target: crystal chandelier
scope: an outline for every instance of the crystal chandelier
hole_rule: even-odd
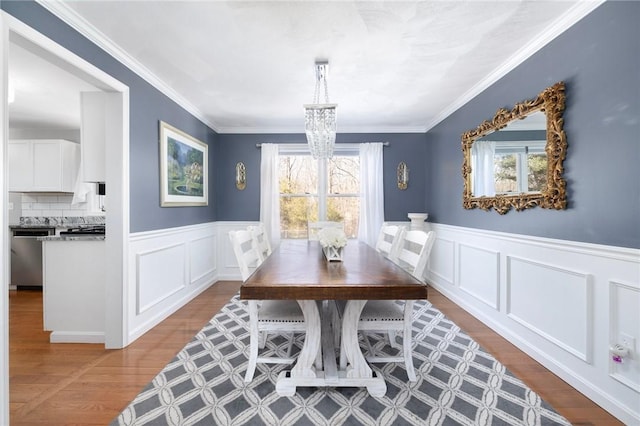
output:
[[[330,104],[329,100],[327,82],[328,62],[316,62],[316,80],[313,104],[304,104],[305,114],[305,131],[310,151],[314,159],[320,158],[324,159],[332,157],[335,143],[336,133],[336,110],[337,104]],[[321,104],[319,100],[321,85],[324,85],[325,103]]]

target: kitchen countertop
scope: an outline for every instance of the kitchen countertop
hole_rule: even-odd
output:
[[[101,241],[105,240],[105,235],[65,235],[63,236],[50,236],[36,237],[40,241]]]
[[[104,225],[105,221],[105,216],[70,216],[68,217],[21,217],[19,223],[14,223],[9,225],[9,229],[44,228],[56,228],[61,229],[100,225]]]
[[[78,225],[76,224],[53,225],[40,224],[10,224],[9,227],[11,229],[38,229],[57,228],[62,229],[78,227]],[[89,224],[85,226],[90,226]]]

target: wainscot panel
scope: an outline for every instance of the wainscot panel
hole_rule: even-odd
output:
[[[460,256],[459,269],[460,285],[460,289],[466,292],[494,309],[499,309],[499,293],[500,259],[500,253],[482,248],[471,246],[464,244],[459,245]]]
[[[216,260],[217,252],[216,245],[216,235],[212,234],[191,241],[189,245],[189,258],[190,262],[189,266],[189,283],[192,285],[196,284],[204,278],[215,273],[217,263]]]
[[[640,250],[518,235],[431,223],[429,225],[437,234],[427,274],[430,284],[626,424],[640,424],[640,351],[638,347],[640,340]],[[632,355],[625,358],[621,364],[614,361],[609,350],[624,337],[634,345]],[[495,288],[500,302],[494,307],[486,301]],[[498,257],[499,269],[496,270],[494,254]],[[457,278],[452,271],[460,271]],[[474,269],[480,272],[473,276]]]
[[[165,299],[178,292],[185,287],[185,263],[186,251],[185,244],[180,243],[148,251],[137,253],[136,258],[137,277],[136,282],[137,295],[136,300],[137,304],[136,315],[142,314]]]
[[[428,266],[431,277],[437,277],[438,282],[443,285],[446,284],[453,285],[455,278],[455,265],[454,261],[456,257],[455,251],[456,247],[455,241],[440,237],[440,235],[437,235],[432,250]]]
[[[507,256],[507,312],[509,317],[586,362],[591,360],[591,347],[589,339],[592,335],[591,283],[589,275],[563,269],[553,265],[539,263],[520,258]],[[555,312],[561,315],[550,315]]]
[[[128,305],[127,319],[128,343],[132,342],[180,308],[218,280],[216,275],[218,260],[216,256],[217,234],[216,222],[182,227],[131,234],[129,241],[129,282],[137,284],[131,287],[127,295]]]
[[[631,356],[625,357],[621,363],[611,362],[611,377],[628,386],[640,395],[640,343],[639,339],[632,337],[640,335],[640,312],[638,308],[640,304],[640,286],[636,283],[626,283],[615,281],[610,281],[610,321],[612,341],[624,346],[630,351]],[[640,405],[640,396],[637,403]]]

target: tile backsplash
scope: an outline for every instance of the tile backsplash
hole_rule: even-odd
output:
[[[72,204],[73,194],[59,193],[22,193],[21,200],[22,217],[64,217],[105,215],[98,208],[97,200],[98,196],[88,197],[87,202],[76,204]]]

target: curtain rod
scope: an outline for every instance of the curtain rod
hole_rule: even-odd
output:
[[[385,146],[385,147],[390,145],[390,143],[388,142],[382,142],[382,145]],[[256,147],[261,149],[262,143],[256,143]],[[344,143],[344,145],[351,145],[358,144],[360,143]],[[289,145],[287,144],[279,144],[283,146]],[[338,145],[342,145],[340,144],[335,144]]]

